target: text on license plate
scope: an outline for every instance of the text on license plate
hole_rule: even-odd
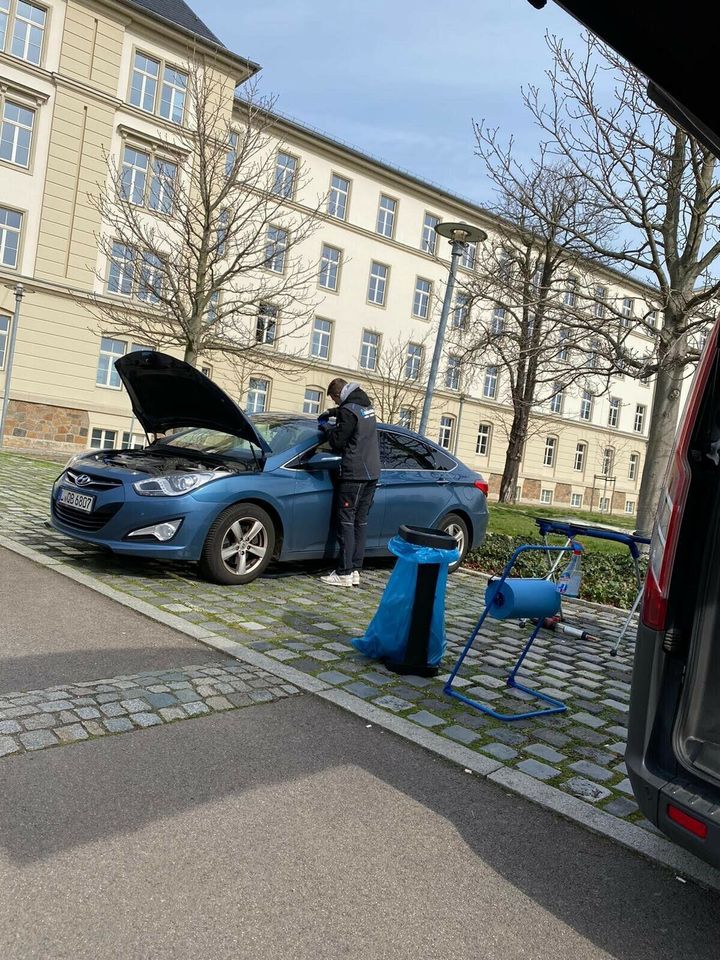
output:
[[[79,493],[66,489],[62,489],[58,499],[61,503],[78,510],[86,512],[92,512],[95,500],[94,496]]]

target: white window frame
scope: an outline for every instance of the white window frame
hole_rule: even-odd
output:
[[[420,249],[434,257],[436,253],[438,236],[436,232],[435,227],[441,222],[441,218],[425,210],[423,218],[423,223],[422,227]]]
[[[254,414],[266,412],[268,407],[271,385],[271,381],[265,377],[249,377],[245,409],[248,414]],[[262,399],[262,406],[258,405],[258,399]]]
[[[476,442],[476,456],[486,457],[490,454],[492,434],[492,425],[488,423],[480,423],[478,427],[478,432]]]
[[[90,436],[90,449],[116,449],[118,431],[95,427],[91,429]]]
[[[620,415],[621,403],[620,398],[614,397],[609,397],[608,426],[612,428],[618,428]]]
[[[279,308],[273,304],[264,302],[259,304],[256,320],[255,340],[258,345],[274,346],[277,340],[278,332]]]
[[[371,265],[368,283],[367,298],[367,302],[374,306],[385,307],[387,299],[387,292],[390,270],[389,266],[378,261],[371,261]]]
[[[554,468],[556,464],[558,445],[558,437],[551,435],[546,437],[543,455],[543,467]]]
[[[314,386],[306,386],[304,393],[303,404],[303,413],[318,416],[322,411],[324,393],[322,389]]]
[[[474,271],[477,258],[477,242],[473,241],[469,241],[465,243],[462,255],[460,261],[460,266],[469,271]]]
[[[131,433],[130,431],[122,431],[121,438],[120,449],[143,449],[146,445],[145,437],[140,434]]]
[[[491,326],[490,331],[492,336],[499,336],[503,334],[504,330],[506,313],[507,313],[506,308],[500,304],[496,304],[493,310],[491,318]]]
[[[607,296],[608,296],[608,288],[601,284],[595,284],[593,294],[594,298],[593,305],[593,315],[597,318],[602,319],[605,317]]]
[[[636,507],[635,501],[631,500],[626,500],[625,503],[624,510],[625,514],[631,515],[635,515],[635,505]]]
[[[342,259],[342,250],[324,242],[321,251],[320,266],[318,284],[321,288],[333,292],[338,292]]]
[[[439,446],[446,450],[451,450],[453,441],[456,422],[455,418],[450,415],[442,415],[440,419],[438,441]]]
[[[556,383],[554,386],[554,392],[550,400],[549,408],[551,413],[558,415],[562,414],[564,399],[564,390],[561,383]]]
[[[285,272],[288,240],[288,231],[276,224],[269,224],[267,231],[265,269],[275,273],[281,274]]]
[[[8,207],[0,206],[0,231],[0,268],[17,269],[20,261],[24,214],[20,211]],[[8,239],[12,236],[16,236],[16,242],[14,246],[15,254],[13,261],[6,259],[8,252],[11,248],[8,243]],[[19,222],[17,226],[8,224],[7,220],[11,217],[17,217]]]
[[[160,93],[158,107],[158,116],[176,125],[182,125],[185,114],[189,77],[185,71],[164,62],[161,76]],[[176,81],[176,77],[184,77],[184,83]],[[168,111],[166,114],[164,106],[168,102]],[[170,94],[166,97],[166,91]],[[179,112],[177,109],[179,101]],[[179,117],[175,116],[179,113]]]
[[[462,370],[462,366],[460,357],[449,355],[446,362],[445,379],[445,385],[446,389],[455,391],[460,390]]]
[[[633,429],[637,434],[643,434],[644,430],[647,408],[645,404],[636,404]]]
[[[567,361],[569,357],[569,347],[566,341],[570,339],[570,330],[564,326],[558,332],[558,351],[557,356],[560,361]]]
[[[546,505],[551,505],[553,502],[553,490],[548,488],[541,488],[539,502]]]
[[[635,481],[638,479],[640,462],[640,454],[636,452],[631,452],[629,457],[628,466],[628,480]]]
[[[327,205],[327,215],[343,221],[347,221],[351,186],[351,180],[348,178],[333,172],[331,176]],[[336,181],[343,181],[344,187],[334,182]]]
[[[452,313],[452,326],[456,329],[461,329],[465,327],[468,321],[471,307],[472,296],[460,290],[455,297]]]
[[[413,407],[401,407],[398,414],[398,425],[404,427],[404,428],[412,431],[416,413]]]
[[[0,51],[25,62],[38,66],[42,65],[48,18],[48,8],[42,4],[25,1],[22,6],[27,6],[41,15],[42,23],[27,17],[20,13],[19,8],[21,4],[20,0],[10,0],[5,5],[8,9],[3,11],[6,16],[6,21],[4,43],[0,43]],[[37,58],[29,56],[30,47],[37,48]],[[18,45],[22,49],[18,53]]]
[[[381,334],[375,331],[368,329],[363,329],[361,339],[361,343],[359,361],[359,367],[364,370],[373,371],[377,370],[381,344]],[[372,357],[372,363],[368,362]]]
[[[431,280],[417,276],[416,281],[413,299],[412,316],[424,320],[428,320],[430,313],[430,306],[432,295],[433,284]]]
[[[284,151],[278,151],[276,158],[271,193],[281,198],[290,200],[294,199],[296,187],[296,180],[298,165],[298,158],[295,156]]]
[[[580,402],[580,406],[579,419],[586,422],[591,422],[592,418],[594,403],[594,397],[590,391],[584,390],[581,395]]]
[[[376,221],[376,234],[390,239],[394,239],[398,200],[386,194],[380,194],[380,198],[378,204],[378,211]],[[392,206],[383,205],[383,201]]]
[[[610,498],[606,496],[599,497],[599,502],[598,509],[600,513],[610,513]]]
[[[631,319],[634,315],[634,308],[635,302],[634,298],[628,297],[624,297],[622,301],[621,312],[621,325],[624,327],[629,327]]]
[[[576,443],[576,446],[574,455],[573,468],[574,472],[584,472],[587,453],[587,443],[581,441]]]
[[[583,504],[583,494],[579,493],[571,493],[570,500],[570,506],[573,508],[582,508]]]
[[[148,114],[155,115],[177,126],[181,126],[185,118],[187,103],[187,86],[189,79],[188,73],[164,59],[145,52],[136,47],[133,51],[127,101],[130,105]],[[141,92],[141,103],[133,103],[132,99],[134,78],[136,74],[142,78],[140,86]],[[157,64],[157,71],[154,75],[145,68],[137,68],[137,56],[143,57],[147,63]],[[168,72],[185,78],[184,86],[167,77]],[[179,120],[173,118],[178,98],[182,98]],[[151,99],[147,94],[150,81],[155,83]],[[163,105],[169,102],[169,116],[165,115]],[[166,90],[170,91],[169,99],[163,95]],[[144,105],[152,99],[152,107]]]
[[[574,276],[570,276],[566,282],[565,290],[563,298],[564,305],[571,307],[575,306],[577,302],[578,278]]]
[[[405,379],[412,380],[418,380],[422,369],[423,355],[423,348],[421,344],[410,342],[407,347],[405,364],[404,369]]]
[[[4,369],[7,356],[8,345],[9,345],[12,316],[5,314],[0,314],[0,370]]]
[[[0,145],[10,144],[10,154],[7,158],[0,156],[0,161],[19,168],[29,170],[32,156],[35,122],[37,110],[11,95],[6,95],[0,87]],[[13,119],[6,116],[6,111],[8,107],[14,108],[18,111],[24,111],[30,114],[30,123],[23,122],[21,118]],[[17,157],[20,149],[27,154],[25,162]],[[27,133],[27,143],[20,145],[23,131]],[[12,132],[8,136],[8,131]]]
[[[603,448],[601,470],[602,475],[607,477],[611,476],[614,472],[616,452],[614,448],[610,446]]]
[[[101,337],[96,370],[96,386],[104,389],[121,390],[122,383],[114,365],[114,361],[127,354],[128,342],[109,337]],[[108,344],[117,345],[118,349],[114,348]]]
[[[326,318],[315,316],[313,322],[310,343],[310,356],[319,360],[329,361],[332,341],[333,327],[333,321]],[[320,328],[326,323],[328,327],[328,330]]]
[[[499,373],[499,369],[497,365],[486,365],[483,381],[483,397],[490,399],[496,399],[498,393]],[[490,391],[487,389],[491,387]]]

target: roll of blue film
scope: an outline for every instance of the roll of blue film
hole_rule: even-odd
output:
[[[485,601],[489,608],[489,616],[495,619],[534,619],[554,616],[560,609],[561,598],[556,585],[550,581],[531,578],[509,578],[503,582],[496,580],[489,581],[485,594]]]

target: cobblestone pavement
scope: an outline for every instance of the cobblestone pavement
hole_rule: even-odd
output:
[[[230,659],[226,662],[205,663],[176,670],[150,671],[132,675],[53,686],[45,689],[0,694],[0,757],[121,733],[280,699],[299,692],[296,688],[261,670]]]
[[[318,588],[316,567],[280,564],[261,580],[241,588],[220,587],[200,580],[192,564],[165,565],[119,558],[59,535],[47,527],[49,489],[59,466],[4,453],[0,457],[0,534],[66,563],[102,583],[269,656],[424,727],[593,804],[613,815],[655,830],[641,816],[632,797],[623,759],[633,644],[627,641],[616,658],[610,657],[611,638],[624,618],[620,611],[576,602],[566,603],[566,618],[600,638],[597,642],[566,641],[553,635],[542,635],[534,645],[520,679],[566,701],[569,710],[565,714],[510,723],[496,721],[442,694],[443,678],[399,677],[356,653],[348,641],[362,634],[377,605],[390,569],[388,564],[376,564],[364,575],[361,589],[335,592]],[[471,696],[490,702],[498,710],[517,711],[526,695],[505,687],[504,679],[527,634],[516,622],[487,621],[456,683]],[[484,582],[478,575],[460,573],[450,578],[447,600],[448,648],[444,665],[449,671],[481,609]],[[199,692],[196,701],[211,709],[210,696],[200,696],[199,678],[186,679]],[[113,703],[148,697],[122,692]],[[159,716],[158,710],[142,708],[137,714]],[[118,717],[131,724],[135,712]],[[38,728],[60,736],[54,726]],[[80,730],[74,716],[67,726]],[[2,735],[22,739],[22,733]],[[139,687],[148,690],[145,676]]]

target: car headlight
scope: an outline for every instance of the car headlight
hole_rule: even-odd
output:
[[[209,471],[193,473],[180,473],[141,480],[133,484],[133,488],[140,496],[179,496],[191,492],[212,481],[229,475],[227,471]]]

